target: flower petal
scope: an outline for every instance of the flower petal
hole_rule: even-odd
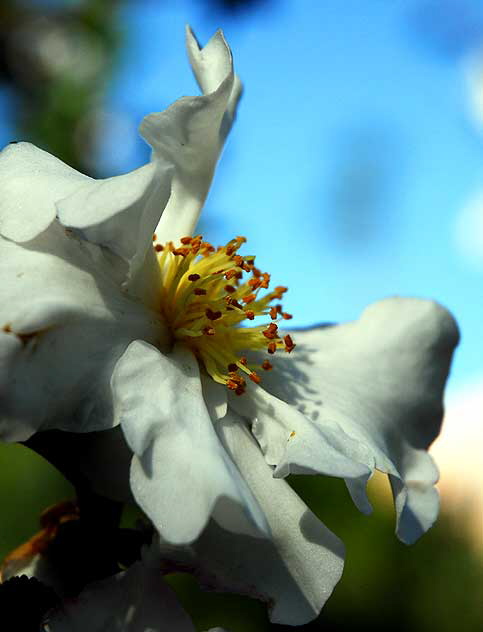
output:
[[[328,427],[351,438],[351,443],[341,434],[340,447],[348,458],[390,474],[396,501],[398,538],[409,543],[418,538],[433,522],[437,513],[438,501],[433,486],[437,479],[437,470],[426,450],[439,432],[442,416],[442,396],[453,350],[458,341],[458,330],[453,318],[446,310],[434,302],[417,299],[391,298],[373,304],[364,311],[359,321],[343,325],[296,332],[297,348],[291,356],[278,354],[273,362],[274,370],[265,377],[263,384],[272,394],[299,409],[319,430]],[[366,512],[369,507],[363,489],[367,476],[362,475],[359,479],[347,480],[348,486],[357,505]],[[299,462],[296,438],[288,442],[285,454],[277,463],[279,472],[287,473],[294,459]],[[268,423],[254,427],[262,447],[270,442],[269,427]],[[283,421],[287,439],[291,430],[291,421]]]
[[[19,242],[29,241],[46,229],[55,218],[55,202],[72,193],[84,185],[95,181],[71,168],[55,157],[29,143],[21,142],[8,145],[0,153],[0,186],[1,190],[0,205],[0,234],[12,240]]]
[[[1,399],[0,434],[4,441],[26,440],[35,430],[53,428],[83,432],[111,427],[113,422],[110,377],[114,364],[132,339],[139,336],[157,342],[164,332],[162,323],[157,315],[125,297],[109,275],[101,269],[95,274],[93,263],[74,240],[69,240],[55,223],[35,240],[23,245],[0,238],[0,282],[8,300],[0,302],[0,326],[3,330],[0,340],[0,394]],[[57,250],[57,255],[49,253],[51,247]]]
[[[57,201],[58,220],[65,226],[87,241],[105,247],[129,263],[128,281],[134,277],[142,267],[148,250],[152,245],[152,236],[165,206],[169,198],[171,185],[171,167],[157,163],[150,163],[130,173],[102,180],[92,180],[65,198]]]
[[[140,562],[136,562],[126,571],[90,585],[74,600],[65,601],[60,611],[52,615],[47,624],[47,631],[52,632],[103,632],[107,630],[113,632],[196,632],[189,617],[179,604],[174,592],[163,580],[160,571],[146,567]]]
[[[234,117],[236,107],[241,91],[241,84],[234,74],[231,53],[221,31],[217,32],[203,49],[199,47],[189,27],[186,34],[187,46],[194,73],[203,91],[203,96],[181,98],[165,111],[151,114],[145,117],[140,127],[140,133],[153,149],[153,159],[175,166],[170,199],[155,231],[161,241],[174,241],[183,236],[192,234],[211,183],[215,167]]]
[[[246,396],[240,397],[229,394],[229,405],[245,418],[251,421],[251,431],[258,440],[268,464],[277,466],[274,472],[274,477],[284,477],[290,474],[312,474],[317,473],[346,478],[358,478],[369,474],[370,470],[364,459],[354,458],[354,454],[369,458],[368,452],[336,425],[328,424],[322,426],[312,423],[307,417],[294,407],[275,397],[261,388],[256,388]]]
[[[165,539],[174,543],[185,543],[193,541],[203,529],[211,516],[227,529],[257,535],[265,533],[267,528],[263,515],[241,476],[218,440],[203,399],[197,361],[192,353],[182,347],[177,348],[168,356],[161,355],[158,350],[144,342],[136,341],[131,344],[116,366],[112,381],[115,404],[116,416],[135,455],[131,466],[131,487],[137,502],[150,518]]]
[[[240,417],[230,411],[216,426],[219,435],[264,512],[271,529],[271,539],[256,539],[246,536],[231,534],[212,522],[189,550],[178,550],[161,545],[163,557],[171,558],[192,567],[209,589],[228,591],[252,596],[268,603],[272,622],[293,625],[302,625],[317,616],[341,576],[343,568],[344,548],[342,542],[321,523],[285,481],[273,478],[271,467],[267,465],[261,451]]]

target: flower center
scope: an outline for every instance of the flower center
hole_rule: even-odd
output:
[[[269,288],[270,275],[262,272],[254,265],[255,256],[242,256],[236,253],[246,239],[239,236],[217,250],[199,236],[182,238],[178,248],[171,242],[161,246],[153,235],[154,248],[158,256],[161,278],[161,309],[175,339],[182,341],[190,348],[211,377],[239,395],[244,394],[246,387],[246,376],[257,384],[262,380],[256,370],[269,370],[273,367],[267,358],[260,364],[249,363],[244,353],[251,351],[264,351],[273,354],[280,348],[290,353],[295,347],[290,335],[280,336],[277,323],[280,319],[290,320],[291,315],[283,311],[281,304],[270,305],[273,301],[281,299],[287,288],[280,286],[261,296],[261,291]],[[260,316],[269,317],[271,322],[256,326],[241,326],[247,320],[251,321]],[[249,278],[243,280],[245,272]]]

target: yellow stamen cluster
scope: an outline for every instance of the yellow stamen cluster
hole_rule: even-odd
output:
[[[161,246],[153,235],[154,249],[157,254],[161,276],[161,308],[175,339],[183,341],[193,352],[211,377],[239,395],[246,391],[246,376],[257,384],[262,380],[255,369],[271,370],[272,366],[267,358],[259,365],[249,364],[243,352],[264,350],[273,355],[279,348],[291,353],[295,346],[290,335],[279,336],[277,321],[290,319],[291,315],[283,311],[280,304],[269,306],[272,301],[281,299],[287,288],[279,286],[262,297],[260,291],[269,287],[270,275],[262,272],[254,265],[255,256],[242,256],[236,253],[246,239],[239,236],[217,250],[200,236],[182,238],[179,248],[171,242]],[[271,323],[265,325],[246,327],[241,325],[247,320],[251,321],[260,316],[270,317]],[[243,281],[244,273],[249,275],[248,280]]]

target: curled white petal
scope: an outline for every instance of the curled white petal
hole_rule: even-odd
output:
[[[203,49],[199,47],[189,27],[186,35],[188,51],[194,72],[204,94],[200,96],[181,98],[165,111],[151,114],[145,117],[140,127],[141,134],[153,149],[152,160],[174,165],[171,196],[158,225],[156,232],[162,241],[175,240],[194,231],[213,176],[214,170],[235,114],[236,107],[241,91],[241,85],[234,73],[231,52],[221,31],[217,32]]]
[[[365,483],[374,467],[390,475],[396,502],[398,537],[405,542],[413,542],[433,523],[438,511],[437,494],[433,487],[438,475],[427,449],[439,432],[443,412],[442,395],[453,351],[458,341],[458,330],[450,313],[434,302],[417,299],[393,298],[380,301],[367,308],[357,322],[293,333],[299,347],[290,356],[277,354],[273,361],[274,370],[264,377],[264,385],[271,394],[289,404],[284,413],[280,402],[258,393],[252,398],[233,400],[240,412],[252,420],[255,435],[281,475],[308,464],[307,472],[313,469],[315,451],[328,474],[345,477],[352,496],[358,507],[366,512],[371,509],[365,493]],[[357,476],[345,476],[339,467],[326,458],[326,446],[315,437],[329,432],[346,458],[367,468],[368,473]],[[310,423],[306,425],[299,442],[292,408],[297,408]],[[283,456],[281,452],[281,428],[286,441]],[[255,418],[257,408],[263,412]],[[270,424],[270,415],[277,418]],[[262,408],[258,401],[266,402]],[[272,454],[273,446],[279,448]]]

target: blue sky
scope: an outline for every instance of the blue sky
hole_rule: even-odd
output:
[[[146,112],[163,109],[179,96],[198,93],[184,51],[184,24],[189,21],[203,44],[218,27],[222,27],[233,51],[236,69],[246,86],[238,118],[221,162],[202,222],[206,238],[219,244],[240,233],[248,237],[248,252],[256,254],[260,267],[272,273],[273,281],[290,287],[284,306],[294,315],[294,325],[354,319],[369,302],[393,294],[434,297],[455,312],[464,336],[453,367],[452,389],[483,373],[481,324],[483,319],[483,270],[471,266],[455,247],[454,226],[459,212],[483,187],[483,142],[469,116],[462,67],[465,54],[478,43],[483,22],[483,8],[476,2],[368,1],[271,0],[235,19],[189,0],[162,3],[153,1],[128,3],[121,14],[127,40],[106,106],[129,124],[124,138],[111,129],[102,153],[106,176],[139,166],[149,155],[141,140],[135,140],[135,126]],[[120,146],[133,149],[118,153]]]

